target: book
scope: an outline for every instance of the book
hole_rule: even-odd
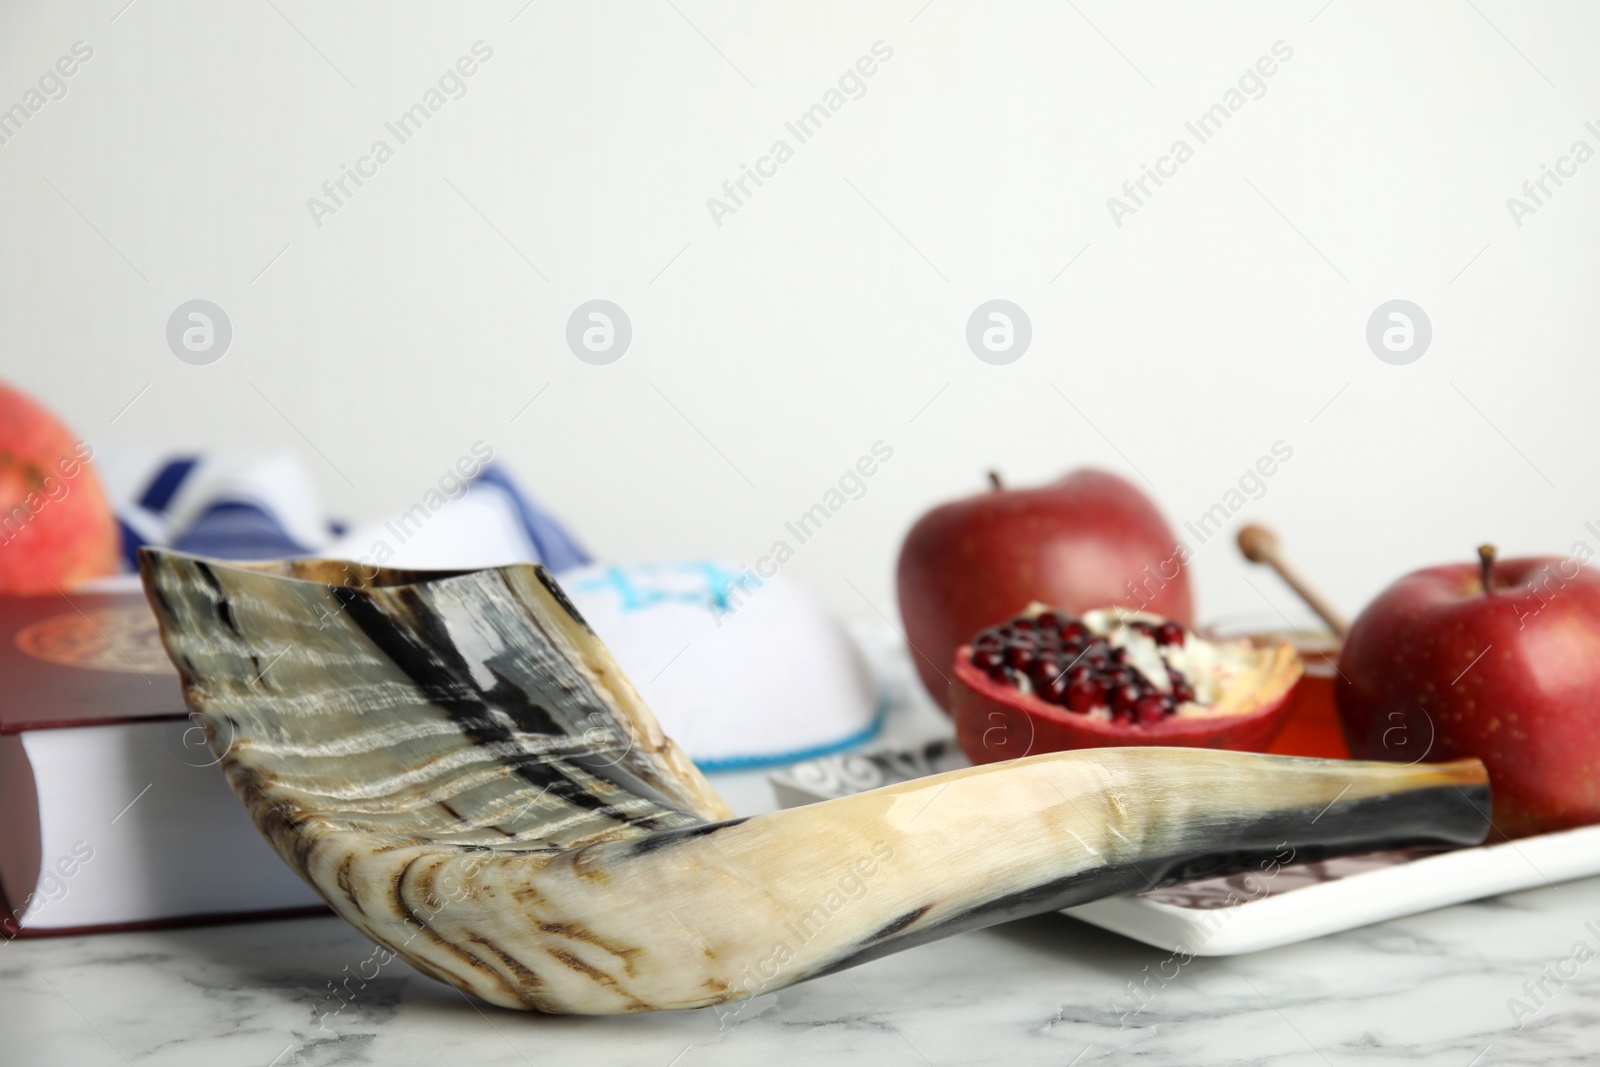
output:
[[[160,641],[155,619],[141,592],[0,597],[0,931],[1,938],[314,914],[327,910],[320,898],[273,853],[232,791],[183,701],[179,681]]]

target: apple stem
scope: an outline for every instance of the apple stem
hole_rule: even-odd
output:
[[[1490,596],[1493,592],[1493,568],[1497,551],[1494,545],[1485,543],[1479,546],[1478,551],[1480,559],[1482,585],[1485,594]]]
[[[1004,488],[1002,481],[998,472],[994,470],[989,470],[987,475],[992,491],[1000,491]]]

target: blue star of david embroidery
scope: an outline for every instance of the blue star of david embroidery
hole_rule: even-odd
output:
[[[587,592],[613,592],[618,596],[620,609],[626,613],[645,610],[657,604],[674,602],[703,605],[715,612],[727,612],[730,608],[729,593],[736,585],[748,588],[761,583],[746,573],[729,570],[708,560],[678,563],[648,563],[625,567],[614,565],[607,567],[603,574],[577,584],[575,589]]]

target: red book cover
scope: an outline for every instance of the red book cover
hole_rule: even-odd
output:
[[[0,597],[0,734],[15,734],[23,731],[159,719],[183,719],[187,714],[177,676],[163,648],[153,614],[142,593]]]

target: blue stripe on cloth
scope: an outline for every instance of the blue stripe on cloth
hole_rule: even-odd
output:
[[[125,569],[132,571],[138,571],[138,550],[149,543],[126,521],[119,516],[118,523],[120,532],[121,552]]]
[[[538,555],[538,561],[550,570],[557,572],[591,562],[591,557],[558,523],[533,505],[531,501],[498,465],[490,464],[479,473],[474,482],[493,486],[503,491],[513,505],[526,535]]]
[[[167,462],[150,482],[137,502],[142,507],[157,514],[164,512],[188,475],[198,462],[198,457],[182,457]]]
[[[171,546],[180,551],[217,558],[239,560],[280,558],[307,554],[311,549],[294,540],[275,516],[260,506],[251,502],[226,500],[211,504]]]

